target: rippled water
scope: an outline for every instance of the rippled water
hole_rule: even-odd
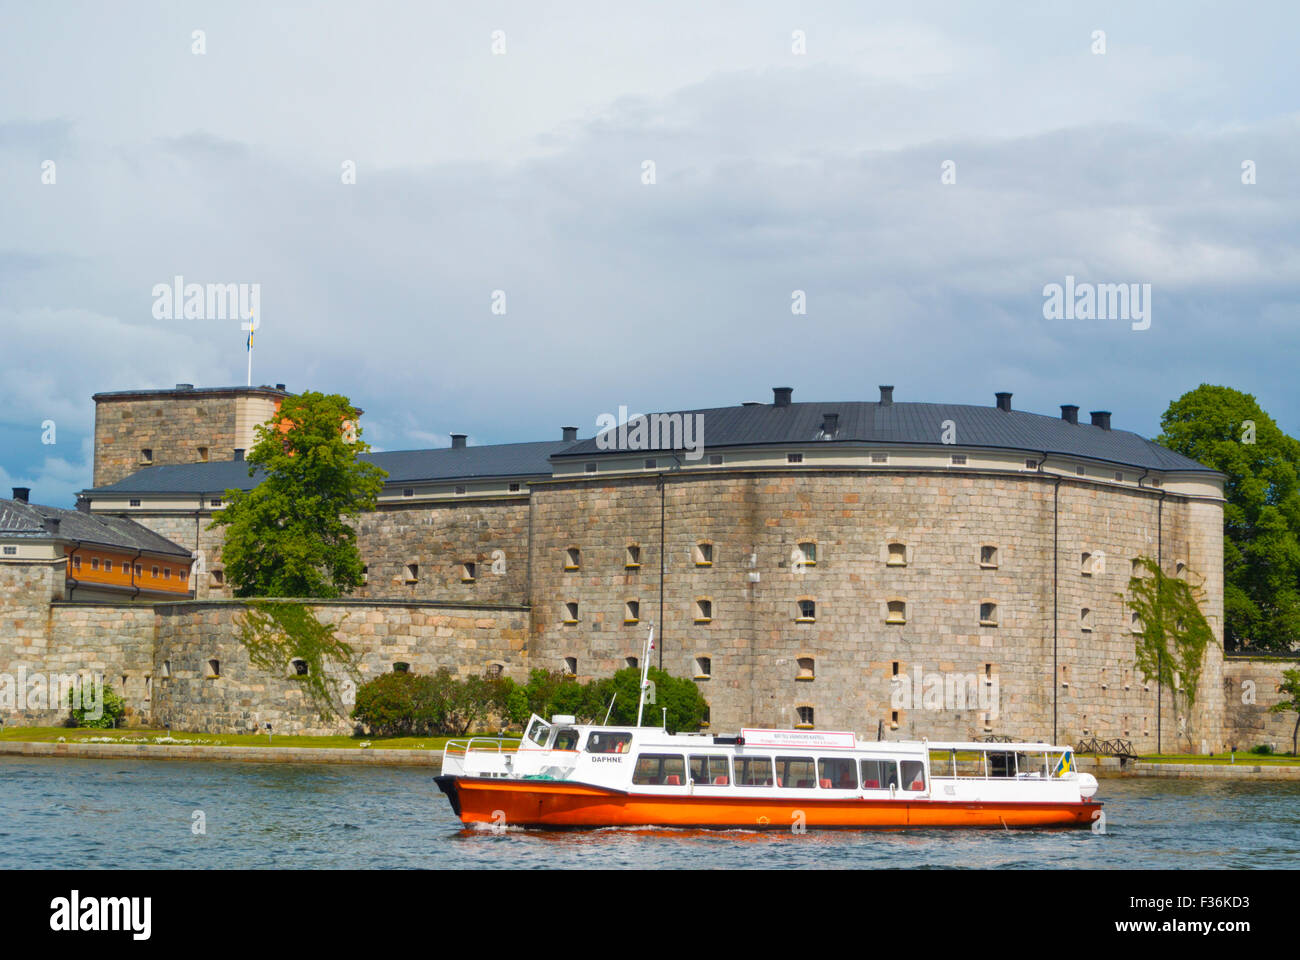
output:
[[[430,769],[160,761],[31,760],[0,756],[0,868],[582,868],[1013,867],[1248,868],[1300,866],[1300,784],[1103,779],[1098,795],[1106,802],[1107,834],[1073,830],[1008,832],[1001,830],[861,832],[811,831],[802,836],[775,832],[618,829],[581,832],[509,831],[502,835],[462,827],[437,789]],[[193,833],[194,811],[204,814],[206,834]]]

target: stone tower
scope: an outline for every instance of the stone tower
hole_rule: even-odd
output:
[[[147,466],[233,460],[236,450],[247,450],[254,445],[256,426],[272,418],[287,393],[284,386],[196,388],[191,384],[178,384],[172,389],[121,391],[95,394],[94,487],[99,487],[114,483]]]

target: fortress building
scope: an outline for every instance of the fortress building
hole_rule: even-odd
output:
[[[368,454],[388,475],[376,511],[357,520],[367,583],[353,598],[317,604],[318,614],[358,649],[362,679],[405,661],[416,671],[502,672],[522,680],[538,666],[592,678],[639,662],[649,622],[657,625],[655,665],[697,680],[716,730],[754,725],[882,732],[892,737],[1126,738],[1139,750],[1218,750],[1265,736],[1273,687],[1262,681],[1259,706],[1242,712],[1220,647],[1209,648],[1192,715],[1180,717],[1172,692],[1134,670],[1134,617],[1122,598],[1137,557],[1156,557],[1167,572],[1199,583],[1208,620],[1222,640],[1223,475],[1113,425],[1106,410],[1081,423],[1074,405],[1051,417],[1015,410],[1006,392],[988,406],[895,402],[890,386],[873,401],[795,403],[791,388],[775,388],[771,402],[657,414],[581,439],[567,426],[551,441],[471,446],[454,434],[450,448]],[[224,578],[220,531],[206,529],[229,488],[248,489],[258,481],[243,460],[255,424],[272,416],[285,387],[201,389],[97,394],[95,485],[81,494],[81,509],[95,518],[125,518],[193,556],[192,599],[130,606],[132,637],[107,672],[121,679],[138,714],[189,729],[228,730],[274,717],[277,731],[321,729],[288,679],[257,675],[233,636],[241,609]],[[57,624],[122,620],[123,610],[40,596]]]

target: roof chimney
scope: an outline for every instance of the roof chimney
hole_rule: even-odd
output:
[[[774,397],[773,406],[778,407],[788,407],[791,402],[793,388],[789,387],[774,387],[773,390]]]
[[[576,442],[577,438],[578,428],[575,426],[566,426],[562,428],[562,439],[566,442]]]
[[[463,434],[451,434],[451,449],[462,449],[466,447],[466,443],[467,435]]]
[[[995,394],[996,400],[996,405],[998,409],[1004,412],[1011,412],[1011,401],[1012,393],[1008,392],[998,392]]]
[[[177,383],[175,386],[175,390],[180,391],[190,391],[194,389],[194,385],[191,383]]]
[[[1111,415],[1111,411],[1090,411],[1092,425],[1100,427],[1104,430],[1111,430],[1111,425],[1110,421]]]
[[[78,495],[76,501],[76,508],[78,512],[90,514],[90,509],[91,503],[90,499],[84,496]]]
[[[244,461],[245,450],[242,448],[235,448],[233,452],[233,458],[235,462]]]
[[[42,523],[45,531],[54,536],[58,536],[60,527],[60,519],[56,517],[42,517]]]
[[[894,387],[891,385],[879,385],[880,395],[880,405],[891,405],[893,402],[893,393]]]
[[[838,420],[839,414],[835,412],[824,412],[823,417],[822,434],[824,438],[830,438],[834,437],[838,429]]]
[[[1066,404],[1060,406],[1061,412],[1061,418],[1069,423],[1078,425],[1078,413],[1079,409],[1078,405]]]
[[[15,487],[11,490],[13,494],[12,499],[19,502],[25,503],[29,502],[30,488],[24,487]]]

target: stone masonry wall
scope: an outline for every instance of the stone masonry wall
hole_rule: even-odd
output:
[[[1288,660],[1264,657],[1257,658],[1234,656],[1224,661],[1222,686],[1224,705],[1225,738],[1230,745],[1235,745],[1238,751],[1245,751],[1261,744],[1269,744],[1281,752],[1290,751],[1297,717],[1293,712],[1272,713],[1269,709],[1283,698],[1279,689],[1284,670],[1300,668],[1300,659]]]
[[[252,666],[236,634],[236,622],[245,606],[239,602],[190,602],[157,605],[158,624],[154,663],[153,724],[180,729],[216,733],[246,733],[272,722],[273,732],[313,734],[351,733],[354,724],[344,719],[321,720],[294,679],[270,675]],[[392,670],[394,662],[407,661],[415,673],[431,673],[444,666],[461,676],[480,674],[491,664],[501,664],[506,676],[526,680],[527,609],[509,606],[341,601],[312,604],[320,621],[338,625],[338,635],[356,650],[361,681]],[[215,676],[210,662],[217,660]]]
[[[141,469],[140,454],[144,447],[153,450],[153,463],[157,465],[191,463],[198,460],[197,447],[209,448],[209,458],[214,461],[231,460],[236,443],[236,399],[234,395],[196,395],[192,397],[170,394],[152,398],[101,400],[96,404],[93,486],[98,487],[114,483]]]
[[[668,476],[663,492],[666,568],[660,641],[664,665],[672,674],[695,676],[699,657],[710,658],[709,678],[697,681],[710,703],[713,729],[755,725],[795,726],[801,707],[812,707],[815,727],[873,733],[882,720],[891,736],[967,737],[997,734],[1037,739],[1053,737],[1052,694],[1056,693],[1056,739],[1128,737],[1141,750],[1156,749],[1156,685],[1135,674],[1129,614],[1121,600],[1135,555],[1154,555],[1160,538],[1169,573],[1176,557],[1193,569],[1213,569],[1222,517],[1214,503],[1194,515],[1187,503],[1166,497],[1158,532],[1156,494],[1062,479],[1059,514],[1057,663],[1053,664],[1053,479],[1037,475],[814,473]],[[654,476],[535,485],[533,550],[534,658],[539,666],[558,667],[575,656],[580,676],[607,673],[640,656],[647,624],[624,624],[625,601],[640,600],[642,621],[658,620],[660,493]],[[918,673],[923,682],[969,680],[972,693],[964,707],[954,696],[939,710],[934,697],[911,704],[898,686],[914,686]],[[1203,696],[1180,747],[1217,749],[1223,732],[1204,707],[1214,696]],[[1168,691],[1160,725],[1167,751],[1179,729]],[[792,564],[800,541],[816,542],[816,566]],[[1219,688],[1218,660],[1208,656],[1202,691]],[[816,622],[797,622],[797,600],[815,600]],[[905,623],[885,623],[890,600],[906,603]],[[713,564],[699,565],[695,551],[699,541],[712,541]],[[997,546],[997,568],[980,567],[980,546]],[[639,543],[642,566],[629,571],[625,562],[628,543]],[[995,602],[997,626],[980,625],[981,603]],[[1105,553],[1105,564],[1084,572],[1082,553]],[[889,564],[889,543],[903,543],[906,565]],[[712,620],[698,623],[696,601],[712,602]],[[580,549],[579,570],[565,570],[568,548]],[[578,624],[564,623],[567,602],[579,603]],[[812,659],[814,680],[800,679],[800,658]],[[978,700],[997,686],[995,710]],[[1213,624],[1222,621],[1218,607],[1207,611]]]

